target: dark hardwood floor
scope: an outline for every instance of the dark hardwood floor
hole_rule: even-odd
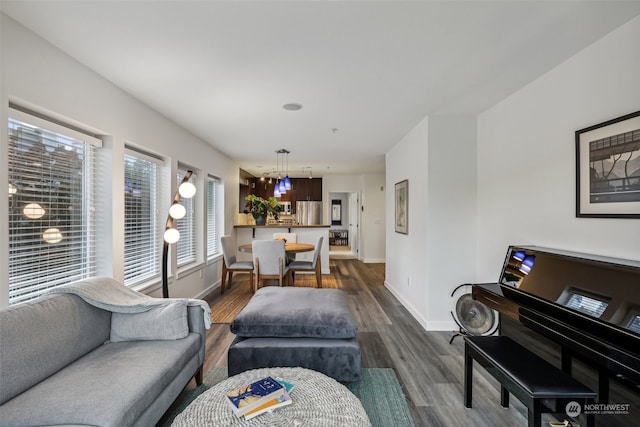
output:
[[[499,384],[482,369],[474,369],[474,408],[465,410],[463,403],[463,343],[461,338],[456,338],[451,346],[449,342],[451,332],[427,332],[418,323],[384,286],[385,264],[366,264],[352,259],[332,259],[330,263],[331,271],[336,278],[339,287],[348,294],[351,306],[359,327],[359,340],[362,351],[362,368],[393,368],[406,395],[416,426],[527,426],[526,408],[513,397],[510,408],[505,409],[500,406]],[[230,332],[228,324],[213,324],[207,335],[205,373],[212,366],[227,366],[227,350],[234,337]],[[207,300],[212,303],[223,297],[216,291]]]

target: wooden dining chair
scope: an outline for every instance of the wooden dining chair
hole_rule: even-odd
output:
[[[254,271],[254,293],[266,279],[274,279],[278,280],[280,286],[287,285],[291,277],[291,272],[285,261],[286,257],[285,244],[283,240],[254,240],[252,243],[252,248]]]
[[[320,257],[321,249],[323,241],[323,236],[319,236],[317,240],[314,251],[312,261],[295,261],[291,262],[288,266],[291,271],[291,277],[292,283],[295,287],[295,272],[300,271],[315,271],[316,281],[316,288],[322,288],[322,281],[321,264]]]
[[[253,292],[254,290],[254,268],[253,261],[237,261],[235,243],[231,235],[221,236],[221,243],[223,254],[221,289],[221,294],[224,293],[227,281],[227,274],[229,286],[231,286],[233,274],[234,271],[250,273],[250,285]]]

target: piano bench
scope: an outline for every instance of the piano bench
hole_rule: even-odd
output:
[[[506,336],[465,336],[464,406],[468,408],[472,408],[472,380],[474,359],[501,383],[501,406],[509,407],[509,392],[518,398],[528,409],[528,427],[540,427],[542,412],[565,412],[566,405],[573,401],[581,405],[581,409],[587,404],[593,403],[596,393],[572,377],[536,355]],[[587,427],[594,427],[594,414],[587,414]]]

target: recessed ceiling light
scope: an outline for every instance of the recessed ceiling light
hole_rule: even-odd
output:
[[[290,103],[283,105],[283,107],[285,110],[292,111],[296,111],[302,109],[303,107],[301,104],[297,103]]]

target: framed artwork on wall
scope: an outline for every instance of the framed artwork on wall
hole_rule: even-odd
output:
[[[395,231],[404,234],[408,234],[408,180],[404,180],[395,184]]]
[[[332,225],[340,225],[342,224],[341,217],[341,200],[337,199],[333,199],[335,200],[332,200],[332,210],[331,215]]]
[[[613,218],[640,218],[640,110],[575,132],[576,156],[576,217]]]

